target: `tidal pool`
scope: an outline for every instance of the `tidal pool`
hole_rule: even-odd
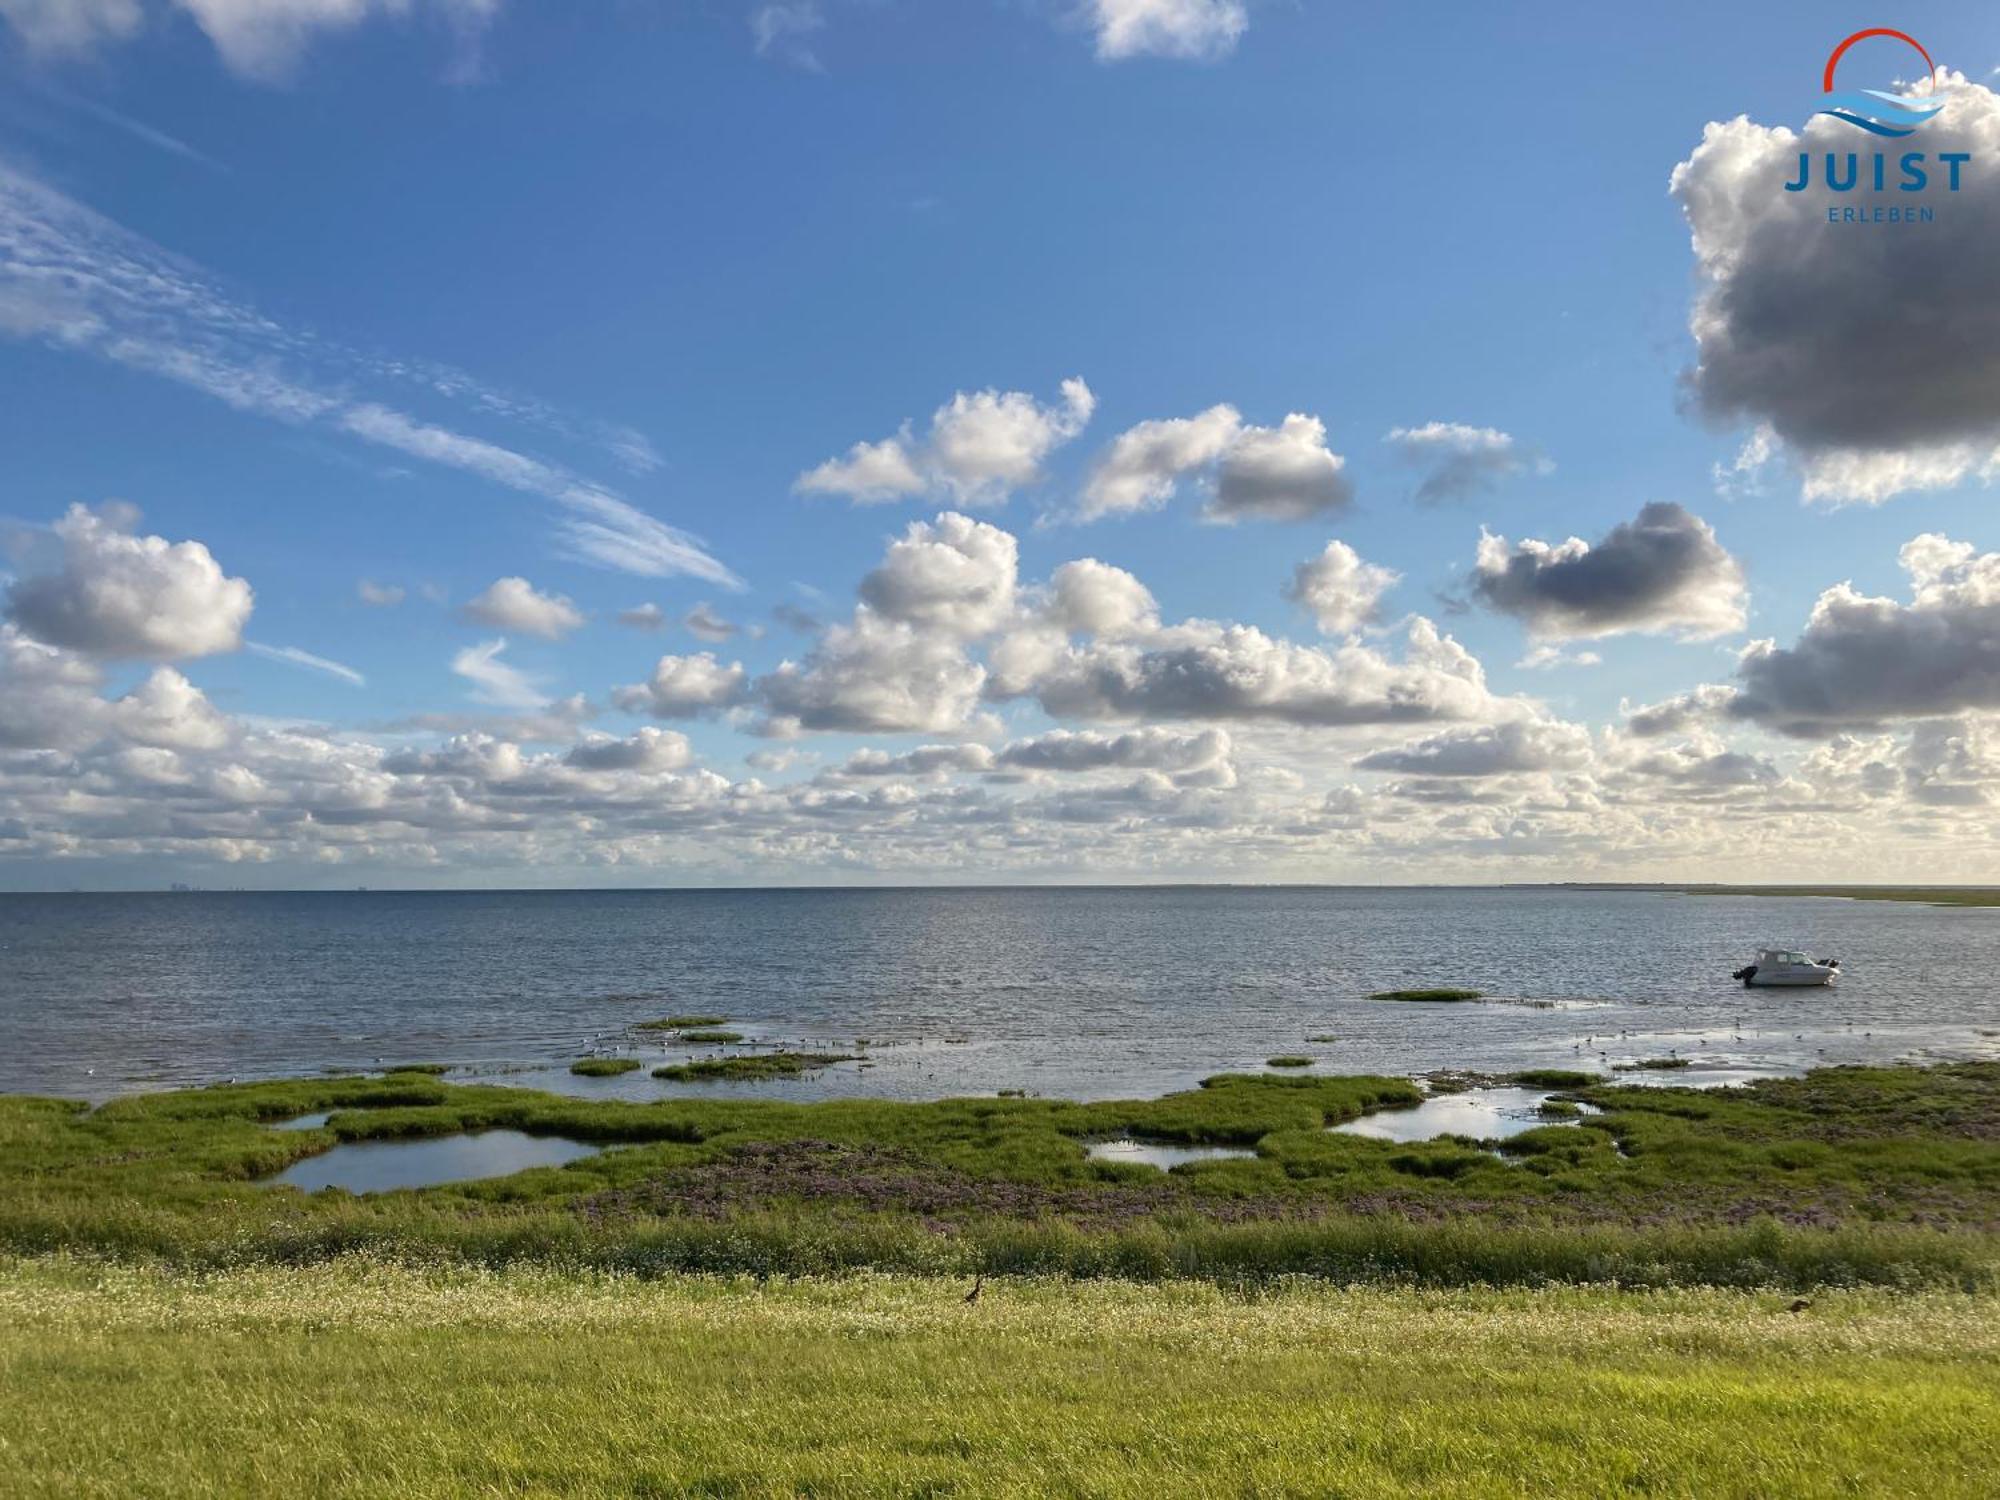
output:
[[[1231,1158],[1255,1158],[1256,1152],[1250,1148],[1215,1146],[1183,1146],[1125,1138],[1089,1143],[1086,1155],[1092,1159],[1142,1163],[1166,1170],[1187,1162]]]
[[[307,1114],[270,1123],[270,1128],[285,1131],[300,1131],[317,1128],[325,1124],[330,1117],[330,1111]]]
[[[1549,1096],[1548,1091],[1517,1088],[1489,1088],[1434,1096],[1413,1107],[1380,1111],[1330,1128],[1335,1132],[1400,1143],[1423,1141],[1450,1134],[1480,1139],[1505,1138],[1548,1125],[1575,1124],[1574,1119],[1547,1118],[1539,1113],[1539,1104]]]
[[[310,1192],[333,1186],[359,1193],[428,1186],[507,1175],[534,1167],[560,1165],[598,1152],[601,1147],[552,1136],[533,1136],[517,1131],[497,1129],[471,1134],[410,1140],[349,1142],[295,1163],[265,1181],[271,1185],[288,1185]]]

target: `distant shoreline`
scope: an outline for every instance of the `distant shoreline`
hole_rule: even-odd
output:
[[[358,895],[469,896],[526,895],[735,895],[1023,893],[1050,891],[1151,892],[1198,891],[1258,893],[1307,892],[1444,892],[1461,891],[1660,894],[1704,896],[1817,897],[1969,907],[2000,906],[2000,886],[1945,885],[1739,884],[1696,882],[1526,882],[1370,884],[1295,882],[1161,882],[1076,882],[967,884],[630,886],[298,887],[185,887],[59,888],[0,890],[0,901],[10,897],[87,896],[343,896]]]

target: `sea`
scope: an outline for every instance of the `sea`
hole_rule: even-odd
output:
[[[1152,1096],[1285,1055],[1311,1056],[1318,1072],[1418,1075],[1440,1070],[1596,1069],[1673,1056],[1690,1066],[1630,1079],[1687,1085],[1725,1084],[1827,1064],[2000,1057],[2000,910],[1854,900],[1564,888],[1074,887],[676,891],[0,894],[0,1090],[100,1100],[135,1091],[423,1063],[448,1064],[449,1078],[539,1087],[598,1097],[929,1098],[1003,1093],[1081,1099]],[[650,1066],[723,1052],[634,1027],[667,1014],[722,1015],[751,1048],[784,1047],[848,1057],[796,1080],[677,1084],[653,1078]],[[1842,960],[1842,979],[1830,989],[1746,990],[1728,977],[1766,944]],[[1378,990],[1436,986],[1478,988],[1488,998],[1469,1005],[1370,1000]],[[612,1079],[573,1076],[568,1064],[591,1055],[632,1056],[648,1066]]]

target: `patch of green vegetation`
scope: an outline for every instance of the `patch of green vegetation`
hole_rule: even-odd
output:
[[[744,1034],[732,1030],[709,1028],[701,1028],[680,1032],[673,1040],[693,1044],[729,1044],[744,1041]]]
[[[721,1026],[728,1021],[729,1017],[718,1015],[689,1014],[685,1015],[674,1015],[636,1023],[634,1029],[647,1031],[678,1030]]]
[[[1969,1496],[1988,1492],[2000,1414],[2000,1300],[1949,1293],[1817,1292],[1800,1314],[1772,1293],[1361,1288],[1294,1281],[1251,1298],[1208,1287],[989,1277],[976,1305],[963,1302],[969,1278],[652,1280],[555,1270],[419,1268],[351,1258],[322,1266],[234,1267],[207,1275],[49,1259],[0,1269],[0,1415],[10,1492],[28,1496],[144,1494],[170,1500],[233,1494],[348,1494],[640,1496],[1042,1493],[1142,1500],[1173,1493],[1473,1497],[1500,1495]]]
[[[1537,1110],[1543,1117],[1562,1119],[1576,1118],[1581,1116],[1583,1112],[1581,1106],[1572,1101],[1552,1097],[1541,1101]]]
[[[1545,1068],[1523,1070],[1507,1075],[1507,1081],[1517,1086],[1530,1088],[1573,1089],[1586,1087],[1603,1081],[1602,1075],[1587,1071]]]
[[[1764,886],[1691,885],[1684,886],[1628,887],[1608,886],[1599,889],[1641,889],[1664,890],[1686,895],[1717,896],[1835,897],[1861,901],[1880,901],[1966,907],[1986,907],[2000,905],[2000,888],[1915,886],[1909,887],[1816,885]]]
[[[1415,1002],[1466,1002],[1480,1000],[1483,996],[1483,992],[1471,989],[1449,988],[1417,988],[1379,991],[1371,993],[1367,998],[1378,1001]]]
[[[1280,1055],[1266,1059],[1266,1066],[1274,1068],[1291,1069],[1311,1067],[1316,1060],[1312,1057],[1300,1055]]]
[[[653,1071],[653,1077],[675,1081],[754,1081],[795,1077],[840,1062],[854,1060],[850,1055],[777,1051],[765,1053],[744,1054],[657,1067]]]
[[[386,1075],[413,1074],[431,1076],[442,1076],[450,1070],[450,1065],[439,1063],[415,1063],[391,1066],[380,1070]]]
[[[1692,1065],[1689,1059],[1676,1056],[1640,1059],[1633,1062],[1613,1065],[1613,1072],[1654,1071],[1670,1071],[1688,1068]]]
[[[637,1070],[641,1065],[637,1059],[627,1058],[592,1057],[577,1060],[570,1065],[569,1072],[575,1075],[590,1077],[605,1077],[621,1075]]]
[[[426,1261],[783,1276],[843,1272],[1038,1274],[1268,1284],[1293,1275],[1437,1286],[1616,1281],[1629,1286],[2000,1285],[2000,1061],[1921,1068],[1838,1068],[1715,1091],[1604,1082],[1573,1091],[1597,1112],[1510,1138],[1494,1153],[1454,1139],[1399,1145],[1326,1129],[1370,1111],[1418,1104],[1424,1093],[1408,1079],[1299,1073],[1229,1074],[1157,1099],[1085,1102],[1023,1098],[794,1102],[737,1095],[631,1101],[403,1076],[305,1079],[128,1096],[94,1109],[75,1101],[0,1095],[0,1255],[66,1252],[205,1267],[313,1263],[357,1251]],[[305,1194],[259,1181],[335,1142],[440,1136],[496,1127],[619,1146],[564,1166],[410,1192]],[[1253,1148],[1251,1156],[1194,1163],[1171,1173],[1087,1157],[1084,1142],[1115,1138]],[[324,1128],[280,1133],[265,1123],[324,1111]]]

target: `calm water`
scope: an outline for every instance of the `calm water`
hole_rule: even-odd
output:
[[[538,1166],[557,1166],[598,1152],[597,1146],[547,1136],[533,1136],[510,1130],[490,1130],[466,1135],[414,1140],[344,1143],[297,1162],[264,1181],[273,1185],[289,1185],[309,1192],[334,1185],[356,1193],[428,1186],[507,1175]]]
[[[627,1099],[731,1091],[788,1097],[862,1094],[910,1098],[1013,1089],[1080,1099],[1155,1094],[1283,1052],[1316,1056],[1321,1070],[1405,1073],[1447,1067],[1599,1066],[1678,1050],[1697,1067],[1652,1081],[1711,1082],[1829,1061],[1999,1054],[2000,960],[2000,912],[1835,900],[1507,890],[1121,889],[830,892],[0,895],[0,1089],[99,1097],[135,1089],[411,1062],[450,1062],[469,1075]],[[567,1062],[592,1050],[680,1060],[690,1048],[629,1031],[631,1023],[672,1012],[715,1012],[755,1040],[868,1053],[801,1082],[672,1086],[640,1072],[604,1081],[571,1077]],[[1832,990],[1746,991],[1726,978],[1763,941],[1842,958],[1846,977]],[[1367,1001],[1369,990],[1438,983],[1483,988],[1503,1003],[1418,1006]]]

